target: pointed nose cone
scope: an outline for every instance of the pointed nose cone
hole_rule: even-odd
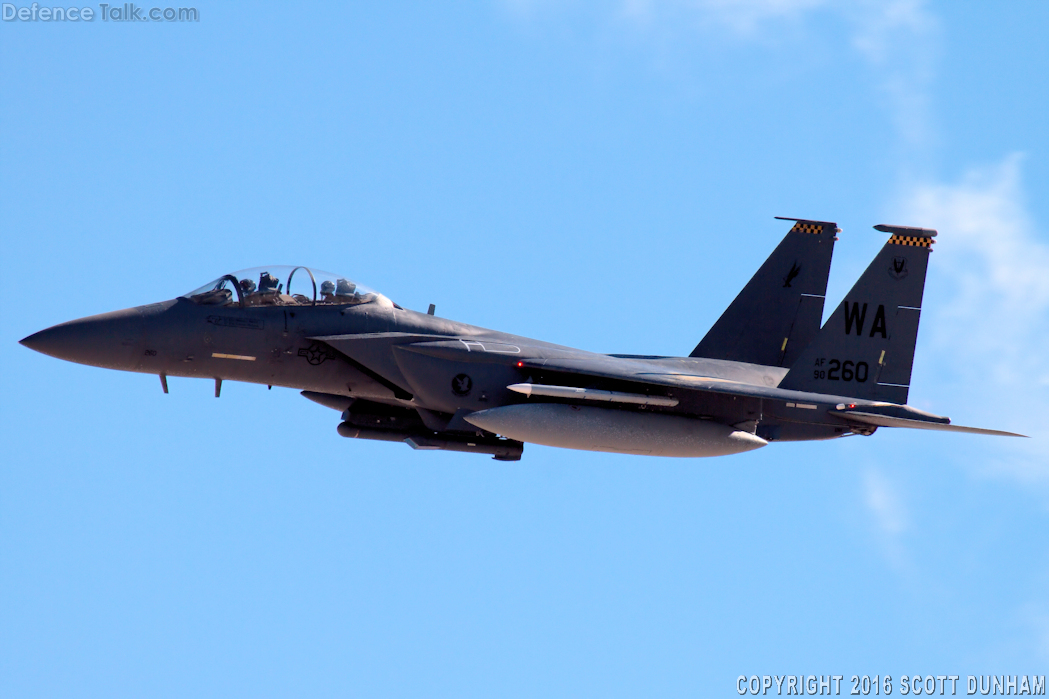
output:
[[[19,342],[24,346],[47,355],[73,362],[101,367],[126,370],[131,369],[138,358],[143,341],[144,325],[142,314],[138,309],[128,309],[80,319],[57,325],[24,338]]]
[[[51,332],[54,328],[38,332],[26,337],[18,342],[28,348],[48,355],[55,356],[54,352],[49,350],[49,339],[54,337],[55,333]]]

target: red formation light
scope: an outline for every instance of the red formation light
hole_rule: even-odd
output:
[[[523,361],[518,361],[517,363],[517,367],[523,367]]]

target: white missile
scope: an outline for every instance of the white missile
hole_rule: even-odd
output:
[[[740,453],[766,446],[767,442],[756,435],[715,422],[682,416],[566,404],[529,403],[500,407],[476,412],[464,417],[467,422],[480,428],[515,440],[558,447],[584,450],[675,457],[706,457]]]
[[[589,400],[594,401],[670,407],[678,405],[678,399],[662,396],[658,396],[573,387],[524,383],[508,385],[507,389],[529,396],[539,396]]]

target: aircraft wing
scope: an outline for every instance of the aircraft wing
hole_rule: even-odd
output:
[[[1004,431],[942,423],[930,421],[896,417],[863,411],[854,410],[840,411],[836,416],[848,422],[857,422],[874,426],[894,427],[955,432],[996,436],[1027,437],[1026,435]]]
[[[672,363],[655,359],[614,357],[603,354],[584,358],[559,358],[524,361],[521,367],[582,377],[623,381],[660,387],[785,402],[787,407],[823,408],[830,415],[847,423],[858,425],[947,431],[998,436],[1026,437],[1017,433],[951,424],[949,418],[932,414],[904,405],[859,399],[852,397],[783,389],[724,378],[705,376],[685,371]]]

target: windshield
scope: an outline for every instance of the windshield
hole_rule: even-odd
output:
[[[302,266],[271,266],[248,269],[226,275],[182,296],[196,303],[203,305],[279,306],[300,305],[358,305],[372,303],[393,307],[393,303],[383,295],[346,277]]]

